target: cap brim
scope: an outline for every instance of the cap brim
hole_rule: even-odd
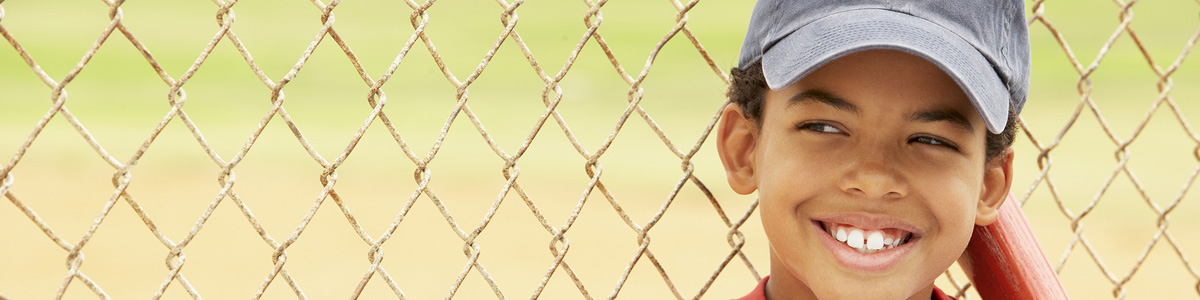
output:
[[[903,13],[878,9],[859,9],[832,14],[804,26],[785,37],[763,54],[763,72],[769,87],[774,90],[780,90],[793,84],[801,78],[829,62],[846,55],[861,51],[875,49],[888,49],[902,51],[921,57],[935,64],[956,81],[968,96],[982,117],[989,131],[999,134],[1006,124],[1010,99],[1009,92],[990,62],[974,47],[960,37],[935,23]]]

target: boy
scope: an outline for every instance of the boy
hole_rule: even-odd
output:
[[[718,150],[732,188],[743,195],[758,191],[763,225],[770,244],[771,272],[753,292],[741,299],[949,299],[932,282],[963,254],[975,226],[993,223],[1011,185],[1015,118],[1026,98],[1030,57],[1022,0],[897,1],[877,0],[760,0],[755,6],[729,95],[734,104],[725,109],[718,131]]]

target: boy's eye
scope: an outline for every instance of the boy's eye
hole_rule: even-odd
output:
[[[925,144],[937,146],[943,146],[957,151],[958,147],[952,143],[944,140],[928,136],[918,136],[912,138],[909,142],[913,142]]]
[[[827,123],[813,122],[808,123],[804,123],[796,125],[797,129],[800,130],[811,131],[821,133],[843,133],[843,131],[832,125]]]

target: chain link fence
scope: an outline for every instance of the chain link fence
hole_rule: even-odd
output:
[[[729,192],[710,140],[752,1],[452,1],[175,1],[168,3],[104,0],[63,3],[0,0],[0,33],[11,47],[0,50],[0,152],[9,156],[0,167],[0,192],[12,205],[0,209],[0,294],[15,298],[328,298],[473,299],[542,298],[724,299],[743,295],[768,271],[766,242],[755,214],[757,200]],[[1188,122],[1200,116],[1200,64],[1186,59],[1200,36],[1200,1],[1121,1],[1027,2],[1035,52],[1032,94],[1021,124],[1014,190],[1069,293],[1078,298],[1200,297],[1200,274],[1191,258],[1200,253],[1200,208],[1189,190],[1200,173],[1200,137]],[[936,284],[962,298],[978,298],[955,267]]]

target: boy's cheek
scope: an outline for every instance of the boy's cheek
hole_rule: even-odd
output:
[[[938,264],[948,266],[957,260],[966,247],[973,233],[974,225],[974,219],[976,214],[978,193],[971,193],[968,188],[961,185],[948,184],[941,187],[938,193],[934,193],[927,202],[935,220],[932,224],[936,226],[935,231],[939,235],[937,247],[942,254],[934,256],[939,258]]]
[[[825,175],[847,164],[846,157],[852,151],[846,147],[844,142],[832,142],[824,141],[820,142],[804,141],[795,138],[772,143],[767,147],[761,149],[758,165],[767,172],[782,174],[800,174],[806,177]],[[782,178],[766,178],[777,180]],[[789,180],[797,180],[795,177]]]

